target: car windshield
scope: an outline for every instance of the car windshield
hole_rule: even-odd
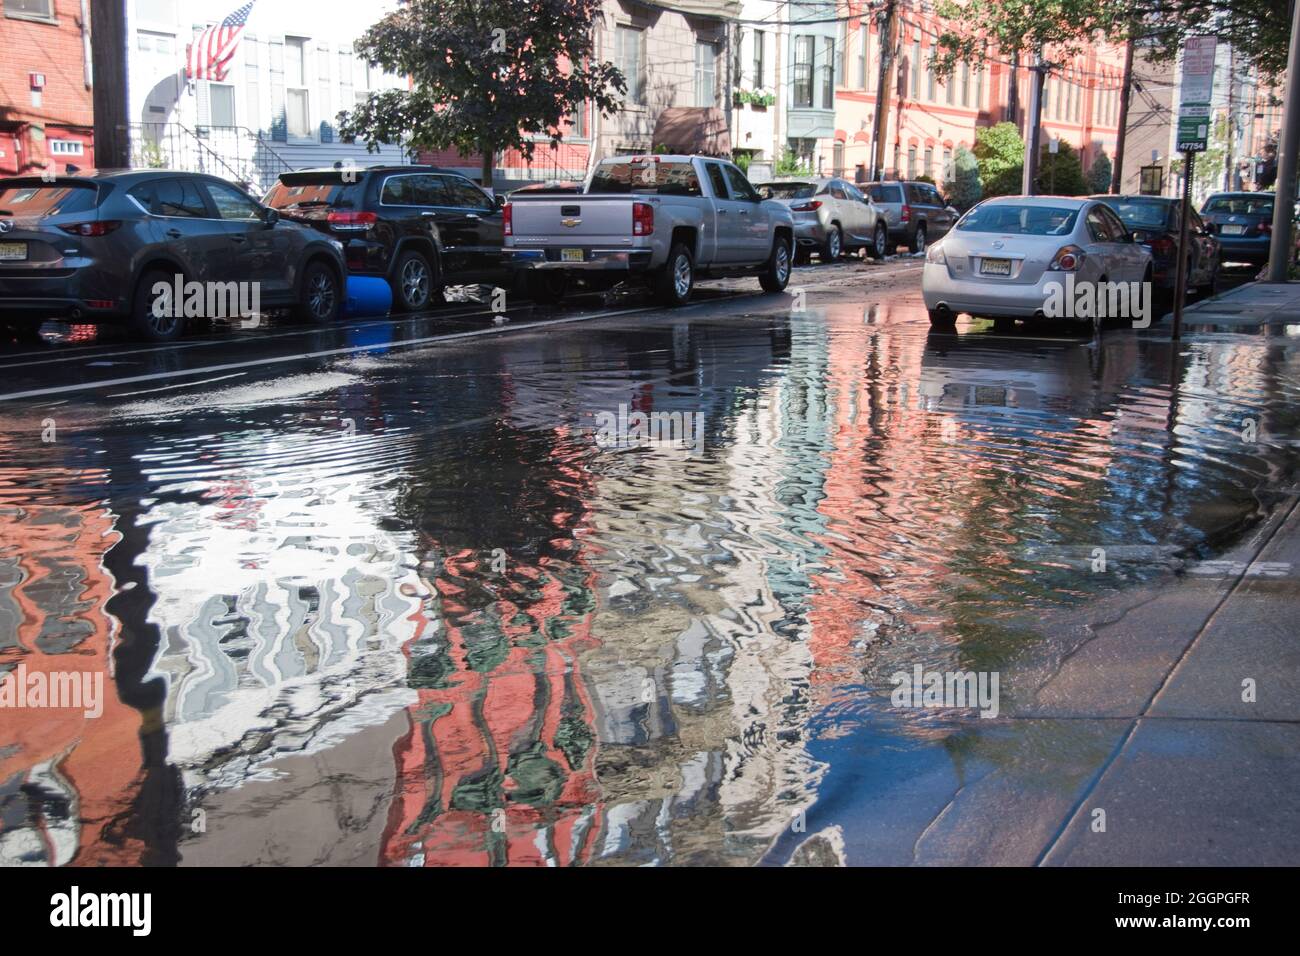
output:
[[[958,231],[1046,236],[1066,235],[1072,232],[1078,215],[1077,209],[1036,205],[993,204],[978,206],[966,213],[955,227]]]
[[[628,161],[606,161],[596,166],[587,194],[616,194],[643,193],[663,195],[702,196],[702,190],[694,167],[688,162],[665,162],[653,157]]]
[[[1256,197],[1252,196],[1225,196],[1213,197],[1208,200],[1202,212],[1209,213],[1241,214],[1272,216],[1274,208],[1274,200],[1273,195]]]
[[[86,212],[94,208],[98,189],[91,184],[73,186],[58,184],[46,186],[24,185],[6,187],[0,185],[0,216],[42,218],[61,214]]]
[[[815,195],[817,188],[815,184],[795,182],[782,182],[780,183],[769,183],[757,187],[759,195],[764,199],[798,199],[809,198]]]
[[[1102,201],[1115,211],[1126,225],[1139,229],[1166,228],[1172,206],[1167,203],[1147,201],[1131,201],[1107,199]]]
[[[342,173],[326,173],[312,176],[296,175],[277,182],[268,193],[263,204],[282,211],[292,212],[314,208],[347,208],[353,206],[358,184],[344,183]]]

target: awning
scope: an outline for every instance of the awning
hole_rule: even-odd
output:
[[[732,150],[729,132],[725,115],[721,109],[714,107],[671,107],[663,110],[657,120],[652,140],[654,149],[665,148],[671,153],[694,154],[730,158]]]
[[[650,0],[650,5],[671,9],[690,15],[732,20],[739,18],[742,8],[742,0]]]

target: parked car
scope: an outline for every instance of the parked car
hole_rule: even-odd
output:
[[[500,282],[504,275],[501,262],[504,199],[496,200],[469,179],[457,173],[428,166],[377,166],[359,170],[342,168],[306,170],[282,174],[264,199],[267,205],[342,242],[348,268],[353,275],[386,278],[392,289],[395,309],[414,312],[441,301],[444,286]]]
[[[1178,255],[1181,236],[1181,201],[1171,198],[1139,195],[1133,196],[1100,195],[1092,197],[1111,207],[1131,232],[1135,241],[1141,244],[1152,254],[1153,280],[1160,289],[1171,291],[1175,288],[1180,257],[1187,261],[1187,286],[1200,294],[1212,296],[1217,290],[1217,281],[1220,265],[1220,245],[1196,211],[1190,209],[1189,224],[1189,244],[1185,257]]]
[[[724,160],[688,155],[616,156],[596,164],[579,196],[516,195],[505,205],[505,255],[508,263],[523,274],[530,294],[544,302],[562,299],[573,281],[604,289],[633,278],[647,283],[659,301],[674,307],[689,301],[697,277],[757,275],[764,290],[778,293],[788,284],[792,263],[795,224],[790,210],[780,202],[763,200],[738,167]]]
[[[1274,209],[1274,192],[1225,192],[1213,194],[1206,199],[1201,209],[1202,218],[1214,227],[1214,234],[1221,245],[1221,257],[1224,262],[1240,262],[1261,265],[1268,262]]]
[[[1115,212],[1103,202],[1084,197],[997,197],[978,204],[961,217],[947,237],[928,248],[922,276],[922,294],[933,326],[948,326],[957,312],[999,319],[1043,317],[1052,285],[1065,285],[1065,276],[1073,274],[1076,286],[1083,282],[1150,282],[1153,270],[1150,253],[1134,239]]]
[[[153,341],[170,341],[182,335],[186,319],[154,307],[153,287],[182,275],[184,283],[256,282],[262,308],[290,307],[302,319],[324,323],[340,315],[346,273],[340,245],[300,225],[282,220],[278,212],[262,206],[237,187],[217,177],[193,173],[148,170],[80,173],[48,180],[38,177],[0,178],[0,320],[26,337],[47,318],[61,318],[80,323],[127,322],[138,336]]]
[[[835,261],[844,253],[851,253],[864,248],[875,258],[883,258],[887,253],[887,224],[883,215],[854,184],[842,178],[772,181],[755,187],[762,198],[779,202],[791,209],[795,226],[796,260],[815,251],[823,261]]]
[[[927,245],[944,237],[959,216],[932,184],[912,181],[883,181],[864,184],[862,188],[873,204],[884,213],[888,226],[891,251],[903,243],[913,252],[923,252]]]

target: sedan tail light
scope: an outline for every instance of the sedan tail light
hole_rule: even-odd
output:
[[[808,212],[815,211],[821,207],[821,201],[816,200],[813,200],[799,204],[791,206],[792,212]]]
[[[941,243],[937,243],[928,247],[926,251],[926,260],[928,263],[941,264],[946,264],[946,254]]]
[[[1172,255],[1174,248],[1174,244],[1173,240],[1167,237],[1160,237],[1150,241],[1149,246],[1153,254],[1158,255],[1162,257]]]
[[[1266,234],[1271,234],[1272,230],[1272,222],[1261,222],[1258,226],[1259,232]]]
[[[1074,272],[1081,266],[1086,254],[1081,248],[1073,245],[1065,245],[1058,250],[1048,267],[1051,271]]]
[[[654,207],[648,203],[634,202],[632,209],[633,236],[648,236],[654,233]]]
[[[502,211],[503,221],[503,234],[506,236],[513,236],[512,204],[507,202],[503,207]]]
[[[330,226],[337,231],[365,231],[377,223],[378,218],[376,213],[370,212],[331,211],[328,215],[327,220]]]
[[[98,221],[63,225],[58,228],[71,235],[86,237],[101,237],[114,231],[121,226],[121,221]]]

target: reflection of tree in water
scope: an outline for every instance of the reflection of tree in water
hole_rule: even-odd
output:
[[[577,657],[594,642],[589,633],[595,602],[590,571],[581,564],[577,536],[585,516],[589,477],[564,457],[571,452],[564,431],[520,431],[498,420],[455,438],[455,455],[439,456],[434,449],[400,503],[398,512],[426,545],[424,573],[435,594],[437,628],[410,642],[408,684],[419,693],[408,734],[393,748],[399,777],[380,858],[386,863],[473,864],[569,863],[586,857],[599,829],[591,699],[576,668]]]

